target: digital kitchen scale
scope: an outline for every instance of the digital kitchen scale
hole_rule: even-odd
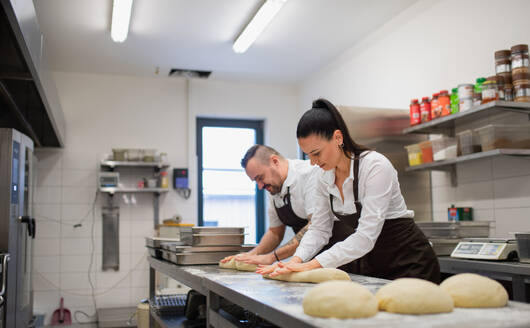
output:
[[[510,260],[517,257],[517,244],[515,239],[495,238],[467,238],[457,244],[450,257],[458,258],[492,260]]]

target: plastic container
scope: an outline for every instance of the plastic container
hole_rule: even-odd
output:
[[[436,118],[441,117],[441,107],[439,107],[439,104],[438,99],[439,93],[436,93],[432,95],[431,106],[431,119],[435,119]]]
[[[419,165],[422,164],[422,153],[419,144],[414,144],[403,147],[407,150],[408,154],[408,158],[409,164],[411,166]]]
[[[514,100],[517,102],[530,102],[530,84],[522,84],[514,87],[514,91],[513,92],[514,96]]]
[[[427,122],[431,120],[431,104],[428,97],[423,97],[420,106],[420,111],[421,121],[422,123]]]
[[[496,74],[502,73],[511,72],[511,51],[509,50],[498,50],[500,51],[496,51],[494,55],[495,59],[495,68]]]
[[[450,96],[451,102],[451,114],[454,114],[459,112],[459,105],[458,92],[458,88],[453,88]]]
[[[458,155],[465,155],[480,152],[481,148],[478,137],[477,133],[472,130],[465,130],[461,132],[456,134],[457,139],[458,143]]]
[[[139,149],[127,149],[126,156],[128,161],[141,161],[141,150]]]
[[[428,163],[433,162],[433,151],[431,141],[427,140],[420,143],[419,144],[420,150],[421,148],[421,157],[422,163]]]
[[[443,138],[435,139],[431,140],[432,147],[433,153],[433,160],[436,161],[455,158],[457,157],[457,147],[456,138],[441,137]]]
[[[473,98],[459,98],[459,110],[460,112],[464,112],[470,110],[473,106]]]
[[[517,242],[519,259],[520,262],[529,263],[530,263],[530,232],[518,232],[514,234]]]
[[[160,171],[160,187],[163,188],[169,188],[169,182],[168,173],[166,171],[162,171],[161,173]]]
[[[474,86],[473,84],[459,84],[458,87],[458,96],[460,99],[463,98],[473,98]]]
[[[113,153],[113,160],[116,161],[126,161],[127,159],[126,157],[127,149],[112,149]]]
[[[438,105],[441,109],[441,116],[447,116],[451,114],[451,103],[449,94],[448,90],[441,90],[438,99]]]
[[[528,45],[524,44],[519,44],[521,45],[516,45],[511,47],[511,64],[512,70],[517,68],[524,67],[529,67],[529,58]]]
[[[483,83],[482,88],[482,92],[481,96],[482,98],[481,103],[484,104],[489,102],[494,101],[499,99],[497,84],[497,83],[493,76],[492,78],[488,78],[488,80]]]
[[[145,162],[153,162],[155,161],[156,149],[142,149],[142,160]]]
[[[515,149],[530,149],[530,125],[509,125],[491,124],[474,130],[479,134],[482,151],[486,151],[494,149],[508,148]]]

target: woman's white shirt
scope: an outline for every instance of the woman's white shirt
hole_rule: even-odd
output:
[[[356,231],[342,242],[337,243],[328,250],[316,256],[317,261],[324,267],[337,267],[357,259],[363,256],[372,250],[382,229],[385,220],[408,217],[413,218],[414,214],[413,210],[408,210],[401,193],[396,170],[385,156],[374,151],[366,151],[361,154],[360,160],[358,193],[362,208],[358,226]],[[333,195],[333,208],[336,213],[344,215],[356,213],[353,191],[354,175],[354,160],[350,161],[350,174],[343,183],[344,204],[341,198],[339,189],[335,184],[335,169],[318,173],[315,189],[314,210],[310,225],[294,255],[299,257],[305,262],[309,260],[327,244],[331,236],[334,221],[338,220],[332,213],[330,204],[329,195]]]
[[[290,200],[293,212],[299,217],[306,220],[313,212],[314,203],[313,202],[314,190],[317,172],[322,171],[317,165],[311,165],[309,160],[296,160],[288,159],[288,173],[286,179],[282,185],[281,191],[275,195],[269,195],[268,213],[269,219],[269,227],[277,227],[283,225],[274,207],[281,207],[286,205],[284,198],[289,188]]]

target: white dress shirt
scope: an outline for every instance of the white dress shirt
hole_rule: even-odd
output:
[[[415,213],[407,208],[401,193],[396,170],[385,156],[374,151],[366,151],[361,154],[360,160],[358,193],[362,208],[357,230],[343,241],[337,243],[328,250],[316,256],[317,261],[324,267],[330,267],[334,268],[350,262],[363,256],[372,250],[382,229],[385,220],[408,217],[413,218]],[[339,214],[349,214],[356,213],[353,191],[354,175],[354,161],[351,159],[350,174],[344,182],[342,187],[344,198],[343,202],[338,188],[335,184],[335,170],[323,171],[318,175],[315,190],[315,202],[313,214],[310,225],[294,255],[299,257],[305,262],[309,260],[327,244],[332,234],[333,221],[338,219],[332,214],[330,205],[329,194],[333,195],[333,210]]]
[[[275,195],[269,195],[269,204],[268,209],[269,223],[269,227],[277,227],[283,225],[273,205],[279,208],[285,205],[284,198],[289,187],[291,205],[294,212],[297,216],[303,219],[307,219],[309,215],[313,213],[313,206],[314,202],[313,198],[317,172],[322,170],[318,166],[310,164],[310,160],[294,160],[288,159],[288,172],[287,177],[283,184],[280,192]]]

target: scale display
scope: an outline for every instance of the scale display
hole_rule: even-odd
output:
[[[480,259],[491,260],[505,260],[514,255],[512,253],[517,251],[517,247],[516,243],[509,240],[503,242],[481,242],[463,241],[458,244],[452,252],[451,257],[460,258]]]

